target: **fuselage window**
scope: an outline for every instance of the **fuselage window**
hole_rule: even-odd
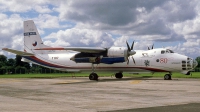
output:
[[[164,54],[166,52],[163,50],[162,49],[161,54]]]

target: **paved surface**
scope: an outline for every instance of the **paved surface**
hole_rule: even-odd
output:
[[[176,79],[168,81],[164,80],[161,78],[124,78],[120,80],[108,77],[106,78],[102,78],[98,81],[91,81],[86,78],[67,78],[45,79],[0,79],[0,111],[3,112],[15,111],[22,112],[42,112],[46,111],[51,112],[75,112],[79,111],[83,112],[110,111],[115,111],[122,112],[120,111],[135,112],[158,112],[162,111],[163,112],[167,111],[174,112],[187,112],[188,110],[192,112],[197,112],[200,108],[200,79]]]

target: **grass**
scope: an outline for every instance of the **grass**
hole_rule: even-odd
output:
[[[74,76],[79,77],[88,77],[90,73],[59,73],[43,74],[36,74],[30,73],[32,74],[10,74],[0,75],[0,78],[53,78],[66,77],[70,77]],[[166,73],[161,73],[157,72],[159,73],[154,73],[153,75],[149,73],[135,74],[124,73],[122,74],[126,77],[161,77],[163,78]],[[175,78],[200,78],[200,72],[192,72],[192,75],[186,75],[179,73],[173,73],[172,77]],[[97,74],[101,77],[109,77],[114,74],[112,73],[110,73],[102,72]]]

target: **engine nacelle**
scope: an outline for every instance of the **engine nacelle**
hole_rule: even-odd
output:
[[[95,56],[95,55],[88,54],[86,53],[81,53],[76,55],[69,59],[75,61],[77,63],[95,63],[97,64],[102,63],[109,64],[118,63],[122,63],[127,61],[127,48],[123,47],[112,47],[108,49],[107,48],[107,53],[106,55],[106,51],[104,55],[103,53]]]
[[[127,54],[127,49],[124,47],[112,47],[108,49],[107,54],[108,57],[124,57],[126,60]]]

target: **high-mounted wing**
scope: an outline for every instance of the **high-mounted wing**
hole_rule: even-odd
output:
[[[80,52],[89,53],[99,53],[107,50],[105,48],[93,47],[67,47],[65,48],[45,48],[33,49],[36,50],[71,50]]]
[[[3,48],[2,50],[10,52],[18,55],[25,56],[33,56],[34,54],[21,51],[11,49],[7,48]]]

